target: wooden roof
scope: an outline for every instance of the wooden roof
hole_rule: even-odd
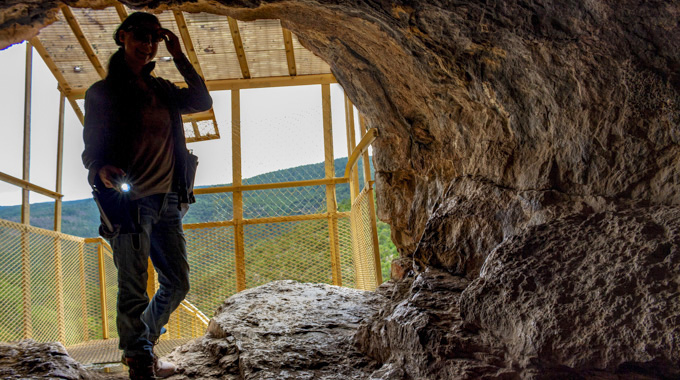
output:
[[[301,45],[295,35],[282,27],[279,20],[258,20],[250,22],[243,22],[224,16],[204,13],[194,14],[177,11],[166,11],[156,14],[164,28],[172,30],[180,39],[183,50],[196,69],[204,78],[210,90],[287,86],[335,82],[328,65]],[[61,6],[57,21],[41,30],[39,35],[30,41],[51,70],[79,118],[83,121],[85,89],[105,76],[109,58],[118,48],[113,39],[114,32],[123,19],[134,11],[120,4],[99,10]],[[219,132],[213,110],[202,113],[184,116],[185,130],[188,142],[219,138]],[[174,66],[170,55],[162,42],[158,50],[154,74],[172,81],[181,86],[183,79]]]

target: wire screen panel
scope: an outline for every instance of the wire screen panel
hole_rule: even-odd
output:
[[[362,191],[353,203],[351,214],[353,241],[353,252],[356,282],[357,288],[368,290],[374,290],[377,286],[377,275],[375,267],[375,262],[373,238],[372,232],[369,201],[370,192],[366,191]]]
[[[111,250],[108,245],[103,245],[103,261],[106,285],[105,291],[106,293],[106,306],[109,338],[118,338],[118,332],[116,327],[117,307],[118,279],[117,270],[114,263]]]
[[[290,88],[250,89],[241,91],[241,106],[245,109],[252,107],[260,107],[264,104],[274,104],[267,114],[257,113],[243,113],[241,118],[242,172],[245,184],[285,182],[295,180],[320,179],[324,178],[324,142],[321,107],[320,85],[298,86]]]
[[[191,205],[189,210],[182,221],[186,224],[229,221],[233,219],[233,194],[230,192],[221,192],[223,193],[195,194],[196,202]]]
[[[23,319],[24,311],[23,294],[24,284],[22,281],[22,257],[21,232],[17,227],[16,223],[11,223],[0,219],[0,311],[0,341],[6,342],[19,340],[23,338]]]
[[[265,19],[262,19],[249,22],[238,21],[239,30],[242,40],[249,69],[252,77],[264,77],[287,76],[289,75],[282,28],[279,20]]]
[[[297,37],[294,33],[292,37],[295,58],[296,62],[297,72],[298,75],[326,74],[331,73],[330,66],[323,60],[301,45]]]
[[[353,288],[356,288],[356,273],[355,269],[353,251],[350,218],[348,217],[338,217],[338,238],[340,253],[339,251],[340,259],[340,267],[342,279],[342,286]]]
[[[54,341],[58,339],[57,322],[57,283],[56,264],[54,255],[55,245],[54,239],[36,234],[29,230],[28,239],[21,243],[29,248],[30,258],[31,321],[33,333],[32,338],[38,341]]]
[[[323,283],[332,284],[328,223],[327,219],[250,225],[244,226],[246,282],[248,289],[273,281],[287,279],[303,282]]]
[[[212,316],[215,310],[230,296],[236,293],[236,275],[234,267],[235,260],[234,251],[234,226],[223,226],[210,228],[192,229],[186,229],[185,233],[190,271],[190,279],[191,289],[185,300],[192,304],[207,316]]]
[[[98,257],[98,247],[99,243],[85,243],[84,258],[85,280],[85,293],[87,309],[87,322],[85,327],[87,330],[87,334],[90,340],[103,339],[102,318],[102,304],[100,294],[100,285]]]
[[[248,191],[243,193],[244,213],[244,218],[250,219],[255,218],[300,215],[306,215],[326,212],[326,191],[325,186],[306,186],[300,187]]]
[[[67,346],[85,341],[89,339],[87,327],[86,329],[87,320],[85,317],[87,313],[87,308],[86,297],[83,286],[84,284],[84,261],[82,261],[84,252],[84,243],[70,240],[61,240],[60,247],[62,259],[64,306],[65,340],[64,345]]]

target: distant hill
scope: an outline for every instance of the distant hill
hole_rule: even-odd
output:
[[[317,186],[287,190],[276,189],[247,192],[244,196],[244,217],[249,218],[272,216],[306,214],[324,211],[326,203],[325,186]],[[81,200],[62,202],[62,232],[79,237],[98,237],[99,214],[95,202],[90,198]],[[184,223],[192,223],[227,220],[232,219],[231,193],[223,193],[199,196],[184,219]],[[274,183],[318,179],[324,178],[325,168],[322,162],[262,174],[243,180],[244,184]],[[30,204],[31,225],[46,229],[53,229],[54,217],[54,202]],[[21,206],[0,206],[0,219],[20,222],[20,207]],[[346,184],[335,187],[337,202],[345,207],[349,204],[349,188]],[[335,159],[335,175],[339,177],[344,174],[347,158]],[[359,170],[360,182],[363,182],[363,170]],[[228,184],[213,186],[224,186]]]

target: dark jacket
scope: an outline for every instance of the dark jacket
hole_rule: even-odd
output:
[[[85,115],[83,136],[85,147],[82,157],[85,168],[89,170],[88,180],[92,186],[101,187],[101,183],[97,173],[104,165],[112,165],[127,171],[134,156],[133,148],[136,135],[140,129],[138,125],[140,113],[137,88],[134,84],[134,75],[125,64],[123,52],[120,50],[112,56],[107,77],[91,86],[85,94]],[[180,203],[191,203],[195,201],[189,187],[193,180],[193,173],[188,173],[188,161],[196,158],[187,151],[181,114],[193,113],[207,110],[212,107],[212,99],[203,80],[195,70],[185,56],[175,60],[175,64],[188,86],[180,89],[168,80],[151,76],[155,63],[151,62],[143,70],[143,77],[158,97],[168,106],[172,122],[175,156],[175,166],[172,190],[178,193]]]

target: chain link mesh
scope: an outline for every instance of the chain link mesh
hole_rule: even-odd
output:
[[[290,279],[304,282],[325,283],[332,284],[330,247],[329,246],[328,219],[248,225],[244,226],[246,282],[248,288],[255,287],[275,280]]]
[[[236,293],[236,274],[234,268],[235,259],[234,234],[233,226],[193,229],[186,229],[185,233],[190,268],[190,279],[191,289],[185,300],[194,305],[203,313],[210,316],[226,298]]]
[[[258,218],[281,216],[304,215],[322,213],[326,211],[326,191],[325,186],[311,186],[262,190],[248,191],[243,193],[244,213],[244,219]]]
[[[373,195],[366,188],[359,193],[352,206],[351,216],[354,248],[354,265],[356,273],[356,287],[360,289],[369,290],[374,290],[378,284],[374,258],[374,247],[370,212],[369,197]]]

